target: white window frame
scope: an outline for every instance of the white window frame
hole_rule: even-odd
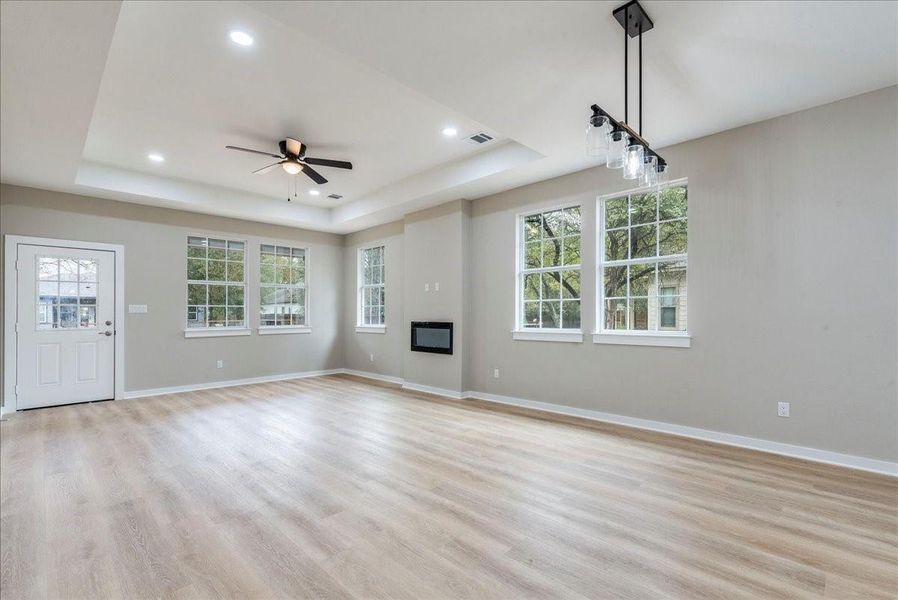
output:
[[[256,315],[259,320],[257,331],[259,335],[300,334],[308,334],[312,332],[310,309],[310,279],[311,275],[310,262],[310,247],[306,245],[298,245],[295,241],[291,242],[272,240],[261,240],[258,245],[258,288],[257,295],[259,303]],[[305,291],[304,297],[305,305],[305,325],[261,325],[261,292],[263,287],[277,284],[270,284],[261,282],[261,263],[262,249],[264,245],[287,247],[292,249],[303,250],[305,254],[305,277],[302,286]],[[280,287],[300,287],[294,285],[286,286],[281,285]]]
[[[356,325],[355,329],[356,333],[362,333],[385,334],[387,325],[386,320],[386,274],[387,268],[386,247],[386,243],[382,241],[378,241],[361,246],[357,249],[357,263],[356,267],[357,283],[357,295]],[[379,325],[375,325],[365,324],[362,314],[364,305],[363,296],[364,290],[369,287],[381,287],[384,291],[384,322]],[[363,252],[376,248],[383,248],[383,264],[384,274],[382,284],[364,284],[364,279],[362,262]]]
[[[237,238],[231,235],[212,232],[204,232],[202,233],[188,233],[185,238],[183,247],[185,251],[184,260],[187,260],[186,250],[189,245],[188,240],[192,237],[196,237],[208,239],[221,239],[227,242],[242,242],[244,246],[243,271],[244,305],[244,322],[242,327],[188,327],[187,311],[188,303],[188,287],[191,281],[185,272],[183,293],[184,307],[183,319],[184,334],[185,338],[198,338],[244,336],[252,335],[249,325],[249,313],[248,308],[249,300],[247,294],[248,286],[247,256],[250,246],[248,240]],[[207,285],[209,280],[204,280]]]
[[[681,178],[667,183],[661,186],[639,187],[598,196],[596,202],[596,291],[596,301],[595,308],[596,328],[593,334],[593,344],[604,344],[635,345],[686,348],[691,346],[692,335],[687,331],[653,330],[604,330],[604,306],[605,302],[604,277],[604,267],[638,264],[655,263],[661,260],[676,260],[686,262],[688,271],[688,237],[686,253],[661,257],[641,258],[610,261],[605,261],[605,201],[623,196],[664,189],[669,187],[686,186],[688,191],[688,178]],[[689,213],[687,212],[687,227],[690,220]]]
[[[583,208],[582,203],[565,203],[559,205],[535,206],[528,210],[516,214],[514,221],[515,233],[515,269],[514,326],[512,330],[512,339],[519,341],[534,341],[557,342],[582,343],[583,339],[582,321],[583,309],[582,278],[583,268]],[[539,269],[526,269],[528,273],[548,271],[571,270],[575,269],[580,272],[581,282],[581,328],[526,328],[522,327],[523,313],[523,278],[525,269],[523,264],[524,246],[523,225],[526,217],[569,208],[579,208],[581,216],[580,253],[581,262],[577,266],[567,265],[563,267],[543,267]]]

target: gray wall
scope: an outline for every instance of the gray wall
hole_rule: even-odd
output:
[[[148,314],[125,314],[126,391],[256,377],[342,367],[342,315],[339,308],[343,293],[343,236],[110,201],[35,189],[3,185],[0,189],[0,229],[2,233],[124,244],[126,260],[125,290],[126,304],[148,304]],[[246,337],[184,339],[185,312],[186,240],[187,234],[213,234],[247,240],[247,311],[254,334]],[[258,336],[254,328],[258,326],[258,244],[264,240],[289,242],[310,248],[309,278],[311,334]],[[223,359],[224,369],[216,369],[216,360]]]
[[[408,349],[409,333],[403,317],[403,278],[404,264],[403,241],[403,221],[398,221],[345,236],[344,243],[343,281],[346,293],[343,299],[344,323],[343,331],[345,368],[401,378],[403,371],[404,352]],[[359,248],[382,244],[385,248],[385,334],[355,332],[357,320],[358,281],[357,274]]]
[[[895,87],[663,149],[676,177],[689,177],[689,329],[694,341],[691,349],[513,341],[509,332],[514,324],[515,217],[526,208],[581,202],[583,207],[583,330],[588,333],[595,328],[595,196],[629,188],[617,172],[600,167],[512,190],[473,202],[471,293],[475,297],[469,327],[477,336],[467,355],[468,389],[633,416],[892,461],[898,458],[897,332],[896,231],[898,196],[898,94]],[[792,417],[776,417],[776,402],[791,401]],[[500,368],[501,379],[491,378],[494,367]]]

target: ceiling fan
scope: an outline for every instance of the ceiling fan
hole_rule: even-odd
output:
[[[277,154],[234,146],[226,146],[227,149],[235,150],[268,156],[280,160],[275,163],[254,171],[253,174],[266,174],[279,165],[288,173],[294,176],[301,171],[318,184],[326,184],[328,180],[309,165],[313,165],[346,169],[352,169],[352,164],[347,161],[343,161],[310,157],[305,156],[307,147],[298,140],[291,138],[279,141],[280,154]]]

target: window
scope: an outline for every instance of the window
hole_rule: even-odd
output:
[[[607,332],[686,332],[687,248],[687,186],[679,183],[660,190],[635,192],[605,199],[600,204],[599,282],[601,282],[600,317],[601,328]]]
[[[358,325],[363,327],[368,326],[381,327],[385,326],[385,274],[384,245],[361,249],[359,253],[359,308]]]
[[[306,249],[262,244],[260,254],[260,325],[264,327],[271,326],[305,326],[307,321],[306,259],[307,255]]]
[[[519,225],[520,248],[518,282],[518,310],[519,316],[518,329],[581,329],[580,303],[581,293],[581,210],[579,205],[555,210],[522,216]]]
[[[37,329],[87,329],[96,327],[97,293],[97,260],[90,260],[39,256],[38,261],[38,280],[39,289],[37,311]]]
[[[189,236],[187,246],[187,328],[224,328],[228,327],[241,328],[245,327],[245,279],[244,268],[245,242]]]

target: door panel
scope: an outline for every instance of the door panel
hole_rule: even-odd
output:
[[[115,257],[114,252],[21,244],[17,248],[17,408],[21,409],[114,398],[115,295]]]

